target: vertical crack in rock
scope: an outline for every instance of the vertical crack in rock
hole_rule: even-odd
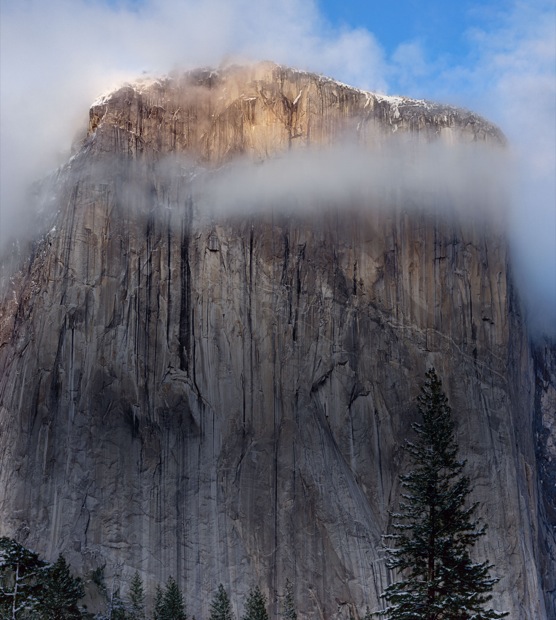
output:
[[[180,369],[189,373],[190,369],[191,337],[191,315],[192,311],[191,306],[191,272],[189,260],[189,244],[193,204],[190,196],[185,205],[185,211],[181,233],[180,264],[180,288],[181,292],[180,301],[179,328],[179,345]]]

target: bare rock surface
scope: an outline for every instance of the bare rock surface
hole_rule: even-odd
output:
[[[0,308],[0,529],[53,559],[62,550],[76,570],[84,573],[104,565],[108,581],[125,589],[136,569],[150,586],[174,576],[185,593],[190,617],[207,618],[210,600],[220,581],[230,590],[238,617],[248,588],[261,583],[276,617],[286,578],[293,582],[301,618],[349,618],[379,607],[379,595],[390,580],[380,543],[400,494],[398,476],[407,465],[401,446],[416,418],[415,399],[425,371],[433,364],[442,378],[455,416],[458,439],[488,531],[476,552],[496,565],[495,607],[508,610],[512,619],[548,618],[554,609],[553,523],[554,443],[555,364],[550,345],[533,356],[512,283],[503,224],[420,208],[408,210],[401,199],[363,209],[337,204],[320,212],[283,213],[278,205],[259,214],[213,216],[191,188],[197,175],[216,175],[240,154],[257,163],[284,152],[331,144],[348,136],[364,146],[385,144],[394,132],[424,141],[505,143],[499,131],[476,115],[450,107],[358,91],[328,79],[265,63],[221,72],[204,71],[126,86],[96,101],[91,108],[89,134],[60,179],[56,222],[5,292]],[[170,156],[180,156],[178,168],[159,167]]]

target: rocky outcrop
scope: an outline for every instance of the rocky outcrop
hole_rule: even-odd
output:
[[[0,313],[0,509],[2,534],[16,535],[48,557],[62,551],[81,573],[106,564],[106,577],[124,589],[136,569],[151,587],[173,575],[185,591],[190,615],[206,618],[211,595],[221,581],[233,594],[236,614],[250,585],[261,584],[276,615],[286,578],[292,580],[302,618],[347,618],[379,605],[378,596],[389,581],[380,542],[399,494],[398,475],[407,464],[401,446],[416,415],[414,400],[426,368],[434,364],[442,378],[455,414],[459,442],[489,534],[477,551],[497,566],[496,607],[509,610],[515,619],[548,617],[542,591],[553,586],[549,552],[550,506],[542,497],[533,425],[543,425],[543,456],[553,443],[550,414],[555,374],[537,372],[550,358],[550,347],[534,359],[513,289],[503,225],[417,205],[408,210],[405,195],[376,205],[332,204],[319,211],[284,212],[278,205],[259,213],[213,215],[194,190],[199,176],[218,180],[223,165],[242,155],[259,162],[281,152],[331,144],[347,136],[363,146],[385,145],[392,133],[412,134],[420,141],[504,143],[497,129],[471,113],[448,107],[361,92],[327,79],[267,64],[217,73],[208,71],[127,86],[98,100],[91,108],[88,138],[61,175],[55,223],[4,296]],[[543,459],[543,482],[550,487],[550,460]]]

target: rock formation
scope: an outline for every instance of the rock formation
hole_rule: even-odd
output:
[[[513,285],[503,221],[409,205],[394,192],[388,204],[355,205],[349,202],[296,212],[276,205],[261,211],[222,213],[206,206],[194,183],[202,176],[209,188],[238,156],[260,163],[284,153],[331,145],[348,137],[364,147],[386,148],[392,134],[413,136],[417,142],[504,144],[500,131],[475,115],[452,107],[365,93],[327,79],[266,63],[218,72],[203,71],[125,86],[92,104],[88,135],[59,176],[53,225],[5,288],[0,308],[0,534],[14,536],[52,559],[62,550],[75,569],[83,574],[105,565],[106,580],[125,589],[136,569],[150,588],[174,575],[186,595],[189,615],[206,619],[211,596],[221,581],[231,593],[238,618],[247,589],[260,583],[276,617],[286,578],[293,581],[300,618],[349,618],[379,606],[378,597],[389,579],[380,542],[399,497],[398,476],[407,464],[401,446],[416,418],[415,401],[425,370],[433,364],[442,378],[456,419],[457,437],[489,532],[476,551],[493,562],[500,580],[493,600],[514,619],[546,618],[555,611],[554,530],[556,518],[554,424],[556,369],[554,346],[532,348]]]

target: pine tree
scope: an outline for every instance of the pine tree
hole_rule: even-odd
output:
[[[13,620],[34,617],[39,607],[43,573],[46,563],[40,559],[37,554],[29,550],[14,540],[3,536],[0,540],[0,607],[1,617]]]
[[[158,584],[155,591],[155,595],[153,611],[153,620],[162,620],[163,616],[163,612],[164,596],[162,588]]]
[[[130,585],[129,600],[129,615],[130,620],[145,620],[145,598],[142,580],[138,571],[136,571],[133,577]]]
[[[211,604],[209,620],[233,620],[234,616],[232,610],[229,598],[222,584],[220,584]]]
[[[297,615],[294,598],[293,586],[289,579],[287,578],[285,588],[285,596],[282,611],[282,617],[288,620],[297,620]]]
[[[72,620],[82,617],[78,607],[78,603],[85,593],[81,579],[73,577],[64,556],[60,554],[56,562],[49,567],[44,573],[40,595],[40,611],[38,615],[42,620]]]
[[[382,596],[389,605],[380,615],[396,620],[489,620],[503,617],[508,614],[482,609],[492,597],[490,593],[497,579],[490,577],[489,571],[492,567],[488,562],[474,563],[468,552],[478,539],[485,534],[485,529],[474,516],[478,504],[467,505],[471,481],[463,473],[465,463],[457,459],[458,447],[454,437],[454,425],[451,418],[451,410],[435,370],[427,371],[418,401],[418,408],[423,421],[412,426],[418,437],[415,443],[407,441],[405,446],[414,467],[409,473],[400,477],[404,491],[398,514],[392,514],[396,533],[386,536],[394,542],[395,547],[388,549],[388,567],[401,573],[403,579],[388,586]]]
[[[175,580],[169,576],[163,596],[160,620],[186,620],[185,607],[182,594]]]
[[[257,586],[251,589],[246,602],[243,620],[269,620],[268,614],[266,608],[266,597],[261,593],[260,588]]]

